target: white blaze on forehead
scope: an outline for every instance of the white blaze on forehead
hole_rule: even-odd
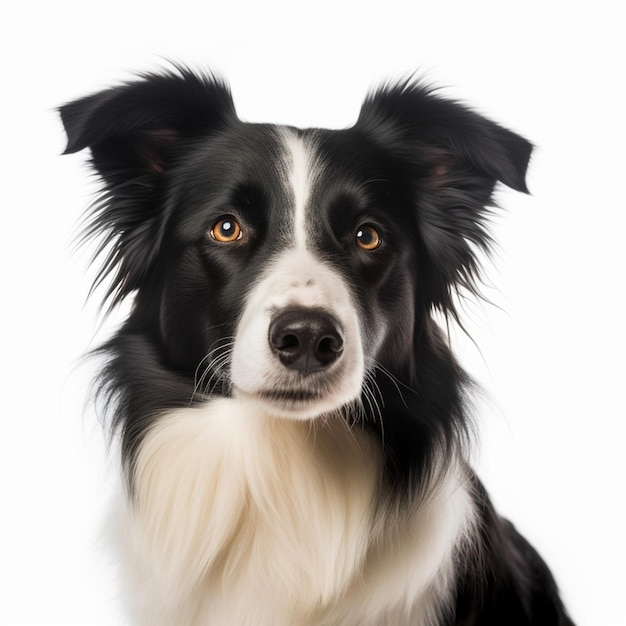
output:
[[[293,197],[294,233],[294,239],[295,247],[305,248],[307,239],[306,218],[306,210],[314,177],[315,157],[312,145],[290,129],[284,129],[282,138],[286,149],[287,173],[287,181],[289,194]]]

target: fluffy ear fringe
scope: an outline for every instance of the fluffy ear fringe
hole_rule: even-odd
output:
[[[356,127],[361,129],[407,172],[412,190],[413,210],[423,244],[420,261],[425,268],[423,275],[427,278],[420,287],[424,302],[458,319],[453,294],[466,290],[479,296],[478,282],[480,270],[477,252],[490,252],[492,244],[487,222],[493,202],[492,196],[495,185],[499,182],[517,191],[527,192],[525,176],[533,147],[527,140],[489,120],[461,104],[444,98],[434,89],[416,81],[384,86],[365,99]]]
[[[455,159],[472,167],[477,171],[518,191],[527,192],[525,175],[533,147],[527,140],[489,120],[462,104],[440,96],[437,89],[416,81],[406,81],[401,83],[383,86],[368,96],[362,106],[357,125],[376,135],[386,134],[388,138],[400,143],[417,143],[447,150]]]
[[[174,70],[160,74],[140,74],[137,80],[60,106],[59,111],[68,139],[64,154],[76,152],[88,147],[93,149],[107,143],[126,142],[131,138],[136,140],[153,136],[190,137],[208,132],[222,120],[237,117],[229,88],[221,79],[211,74],[197,74],[184,67],[178,67]]]
[[[140,174],[161,173],[165,171],[169,156],[173,154],[172,148],[184,137],[178,127],[179,123],[174,120],[168,120],[166,114],[160,119],[151,119],[146,115],[142,120],[140,111],[122,110],[123,101],[131,94],[121,93],[117,90],[111,90],[69,103],[58,110],[68,136],[68,142],[63,154],[71,154],[89,147],[92,153],[92,165],[107,183],[116,183]]]

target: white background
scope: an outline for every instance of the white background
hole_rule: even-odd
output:
[[[494,229],[501,246],[486,294],[496,304],[467,307],[468,326],[479,349],[461,335],[454,341],[465,363],[488,390],[481,405],[481,451],[475,456],[479,470],[501,511],[511,517],[551,564],[576,622],[590,626],[626,625],[624,602],[624,421],[624,333],[625,99],[623,18],[617,2],[398,2],[394,0],[338,2],[128,2],[68,2],[5,3],[0,13],[2,80],[1,180],[2,404],[0,449],[2,466],[0,625],[114,626],[124,624],[116,598],[116,576],[99,533],[108,505],[113,460],[106,456],[101,428],[85,401],[89,372],[78,359],[117,319],[101,324],[95,300],[84,304],[93,272],[85,272],[90,252],[72,252],[72,235],[94,188],[82,156],[60,157],[65,140],[54,109],[59,104],[129,77],[129,71],[155,69],[166,57],[223,73],[231,83],[240,116],[247,120],[336,127],[352,125],[366,89],[387,78],[398,78],[416,70],[484,113],[530,138],[538,146],[529,175],[532,197],[505,192],[499,198],[506,207]]]

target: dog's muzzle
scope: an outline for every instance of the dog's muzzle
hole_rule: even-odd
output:
[[[342,356],[344,345],[344,331],[339,321],[329,313],[321,309],[297,308],[290,308],[279,312],[273,318],[269,327],[268,341],[271,349],[285,367],[299,372],[305,376],[328,369]]]

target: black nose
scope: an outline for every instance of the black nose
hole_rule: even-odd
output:
[[[269,327],[269,342],[272,349],[277,355],[283,365],[307,375],[324,370],[334,363],[340,356],[343,350],[343,330],[340,323],[330,314],[320,309],[312,309],[294,308],[282,311],[275,316]]]

